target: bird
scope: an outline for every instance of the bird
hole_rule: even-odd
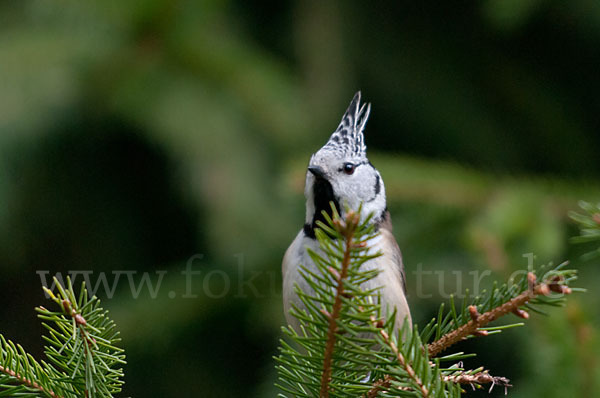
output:
[[[324,222],[323,210],[332,215],[331,201],[340,215],[344,217],[346,209],[357,211],[362,205],[361,216],[365,220],[368,214],[372,214],[370,221],[378,232],[378,236],[371,241],[372,248],[376,251],[380,251],[382,255],[367,261],[361,266],[365,269],[376,269],[380,271],[377,276],[361,286],[365,290],[381,286],[381,304],[384,311],[396,310],[396,327],[399,331],[406,319],[410,328],[411,316],[406,296],[405,276],[401,251],[392,231],[391,217],[387,208],[384,182],[379,172],[367,158],[364,131],[371,109],[371,104],[361,104],[361,92],[357,91],[343,116],[340,123],[325,145],[311,156],[307,169],[305,183],[306,210],[304,224],[285,253],[282,262],[283,286],[283,305],[287,324],[300,334],[300,325],[298,320],[289,313],[293,305],[301,309],[305,309],[295,290],[295,284],[306,294],[313,293],[309,285],[300,274],[301,265],[314,272],[317,268],[309,254],[308,249],[320,253],[319,245],[314,230],[318,228],[318,221]]]

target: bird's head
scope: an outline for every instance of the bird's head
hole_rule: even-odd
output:
[[[334,201],[339,213],[343,214],[345,206],[356,211],[362,203],[364,216],[372,213],[376,219],[382,216],[386,208],[385,189],[381,176],[367,158],[363,132],[370,112],[370,104],[360,104],[361,95],[359,91],[353,98],[340,123],[325,145],[311,157],[306,175],[305,194],[307,199],[306,212],[306,224],[315,227],[316,220],[322,220],[321,210],[331,213],[329,202]]]

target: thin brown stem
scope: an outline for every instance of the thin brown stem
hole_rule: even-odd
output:
[[[371,317],[371,321],[374,326],[379,328],[379,332],[387,346],[390,348],[396,357],[400,365],[407,373],[410,379],[412,379],[424,398],[429,397],[429,392],[427,388],[423,383],[410,364],[399,350],[396,344],[391,340],[389,335],[386,330],[381,327],[381,323],[377,321],[374,317]],[[391,385],[391,377],[387,377],[383,380],[376,382],[371,390],[367,393],[367,397],[376,397],[378,392]]]
[[[14,378],[18,384],[24,385],[30,388],[35,389],[50,397],[55,398],[63,398],[56,394],[51,390],[48,390],[41,386],[37,383],[28,379],[12,370],[6,368],[0,365],[0,373],[3,373]]]
[[[431,357],[435,356],[447,348],[471,335],[487,335],[486,331],[478,330],[483,326],[511,312],[522,318],[527,319],[530,315],[525,311],[519,308],[538,295],[548,296],[551,292],[570,294],[571,290],[559,277],[542,283],[536,283],[536,276],[532,273],[527,274],[529,288],[514,298],[483,314],[479,314],[475,306],[469,306],[471,321],[443,336],[439,339],[428,345],[428,352]],[[443,377],[446,380],[454,383],[474,385],[492,384],[491,388],[497,385],[505,387],[511,386],[507,378],[491,376],[486,370],[473,374],[468,374],[464,372]],[[398,350],[385,331],[376,320],[371,318],[373,325],[380,328],[380,332],[385,341],[397,357],[401,365],[420,388],[423,397],[427,397],[429,393],[413,370]],[[369,398],[374,398],[382,391],[389,389],[393,379],[390,375],[386,375],[383,379],[376,381],[365,396]]]
[[[96,344],[96,340],[92,337],[86,329],[87,327],[87,322],[83,315],[78,311],[77,304],[70,301],[66,295],[64,295],[65,298],[61,300],[55,297],[51,291],[45,288],[45,290],[53,299],[56,302],[60,305],[64,313],[72,318],[78,330],[81,337],[85,344],[83,346],[84,354],[86,357],[86,366],[88,366],[89,362],[88,358],[93,356],[93,352],[92,347]],[[84,391],[84,395],[86,398],[89,396],[89,392],[86,387]],[[40,310],[47,311],[44,307],[40,307]],[[86,372],[86,379],[88,376],[89,372]]]
[[[389,375],[385,375],[384,379],[378,380],[374,383],[371,389],[367,392],[366,397],[369,398],[376,398],[379,392],[387,390],[391,385],[392,377]]]
[[[539,283],[536,282],[536,276],[530,272],[527,276],[529,283],[529,288],[514,298],[491,310],[483,314],[479,314],[475,306],[470,306],[471,321],[450,332],[428,345],[429,356],[434,357],[452,345],[462,340],[471,335],[487,335],[487,332],[478,329],[483,327],[489,323],[507,314],[513,313],[527,320],[529,314],[519,308],[538,295],[548,295],[552,291],[566,294],[570,293],[570,289],[559,280],[553,280],[549,282]]]
[[[334,226],[343,234],[345,241],[345,249],[340,271],[336,278],[336,293],[332,310],[330,314],[326,314],[329,320],[327,339],[324,356],[321,380],[320,397],[329,397],[329,384],[331,380],[332,366],[331,368],[336,340],[337,326],[337,320],[339,319],[342,306],[342,298],[344,295],[344,281],[348,275],[348,270],[351,259],[351,253],[354,243],[354,234],[359,221],[359,215],[351,211],[346,217],[346,222],[338,219],[334,220]]]
[[[465,385],[469,385],[475,388],[475,386],[482,386],[486,384],[491,384],[490,391],[496,386],[504,387],[505,389],[512,386],[508,378],[500,376],[491,376],[486,369],[486,371],[482,371],[472,374],[468,374],[468,372],[462,372],[443,377],[445,381]],[[366,398],[376,398],[381,391],[386,391],[391,386],[392,378],[390,375],[386,375],[383,379],[376,381],[371,389],[366,395]]]
[[[498,376],[491,376],[486,369],[486,371],[482,371],[472,374],[468,374],[468,372],[460,372],[456,374],[445,376],[444,380],[454,383],[461,384],[470,385],[474,388],[476,386],[481,386],[485,384],[491,384],[490,393],[494,386],[500,386],[505,388],[511,387],[510,380],[504,377]]]

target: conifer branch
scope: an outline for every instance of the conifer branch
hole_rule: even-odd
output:
[[[368,398],[375,398],[378,396],[379,392],[387,390],[391,385],[392,376],[388,375],[384,375],[386,376],[382,379],[378,380],[374,383],[372,388],[369,390],[365,396]]]
[[[475,390],[476,387],[481,387],[486,384],[491,384],[489,392],[496,386],[500,386],[505,388],[512,387],[508,378],[500,376],[491,376],[488,370],[485,370],[481,369],[467,371],[463,370],[459,370],[450,374],[443,376],[443,381],[455,384],[469,385]],[[367,398],[376,398],[380,392],[385,391],[391,387],[392,383],[392,376],[388,374],[382,379],[376,381],[371,389],[365,396]],[[426,398],[428,393],[421,390],[422,396]],[[430,366],[436,366],[433,362]],[[407,391],[412,390],[407,388]]]
[[[582,214],[574,212],[569,213],[570,218],[578,224],[580,231],[580,235],[575,237],[571,238],[571,242],[576,243],[583,243],[596,242],[600,241],[600,203],[593,204],[584,201],[580,201],[579,206],[585,212]],[[585,260],[590,260],[600,258],[600,247],[598,247],[594,250],[586,253],[581,257]]]
[[[374,317],[371,317],[371,321],[374,327],[378,328],[380,334],[384,341],[394,354],[399,364],[406,372],[408,376],[418,387],[423,398],[429,398],[429,392],[427,388],[423,383],[409,362],[405,358],[403,354],[399,350],[396,344],[391,340],[389,335],[383,327],[382,322],[378,322]],[[374,385],[373,389],[367,393],[367,397],[376,396],[381,386]],[[383,383],[392,381],[384,378]]]
[[[478,314],[476,306],[469,306],[469,312],[471,317],[471,321],[450,332],[428,345],[429,356],[434,357],[446,349],[471,335],[483,336],[487,336],[487,331],[479,329],[495,320],[507,314],[512,313],[524,319],[528,319],[529,314],[520,308],[538,296],[547,296],[552,292],[566,294],[570,294],[571,290],[560,277],[555,276],[551,279],[537,284],[535,273],[529,272],[527,276],[528,285],[528,289],[519,294],[519,295],[483,314]]]
[[[325,221],[315,231],[319,246],[319,251],[308,250],[315,268],[300,267],[304,291],[297,284],[295,290],[299,301],[292,303],[291,314],[300,321],[300,329],[284,328],[284,332],[295,346],[282,339],[278,358],[279,387],[283,397],[346,396],[378,397],[409,396],[458,398],[464,391],[464,385],[479,389],[487,385],[509,387],[511,382],[505,377],[492,376],[485,369],[468,370],[440,366],[440,362],[465,358],[470,354],[458,353],[431,359],[452,345],[471,336],[491,334],[516,325],[485,326],[510,312],[527,320],[530,311],[542,312],[537,306],[554,306],[562,304],[565,295],[580,289],[572,288],[568,285],[577,278],[575,269],[565,269],[566,264],[541,266],[535,271],[539,277],[532,272],[514,282],[510,281],[476,297],[465,295],[461,306],[457,307],[451,297],[449,311],[441,307],[438,315],[420,331],[415,327],[412,331],[406,323],[399,331],[395,326],[395,313],[385,316],[381,307],[379,289],[364,291],[365,282],[374,278],[378,271],[361,266],[381,253],[372,253],[369,243],[378,234],[368,219],[360,223],[359,213],[348,212],[343,220],[334,208],[331,218],[324,212]]]
[[[6,368],[0,365],[0,372],[11,378],[16,383],[26,387],[30,389],[36,390],[43,394],[52,398],[63,398],[56,394],[50,389],[46,389],[35,381],[34,381],[27,377],[18,373],[13,370]]]
[[[60,306],[60,311],[52,312],[43,307],[38,307],[39,318],[53,323],[42,323],[49,330],[49,335],[44,337],[47,343],[46,353],[49,358],[60,370],[69,375],[79,393],[86,397],[112,397],[112,394],[121,391],[123,372],[119,367],[125,363],[123,350],[115,345],[121,340],[113,321],[107,317],[107,312],[100,307],[96,296],[89,298],[83,283],[80,295],[76,297],[70,279],[67,277],[67,286],[63,287],[55,277],[54,282],[58,291],[56,295],[50,289],[43,287],[46,294],[56,303]]]
[[[361,217],[356,212],[349,212],[345,221],[338,218],[333,220],[334,227],[344,236],[345,242],[345,248],[340,272],[335,271],[334,276],[336,283],[336,293],[331,314],[325,314],[329,320],[323,365],[320,394],[321,397],[329,397],[329,385],[331,378],[331,366],[336,339],[337,328],[337,320],[339,319],[342,306],[342,298],[344,294],[344,282],[348,275],[348,270],[351,259],[351,251],[354,244],[354,235]]]
[[[482,386],[486,384],[491,384],[489,391],[490,393],[495,386],[508,387],[512,387],[510,380],[505,377],[499,376],[491,376],[487,370],[479,370],[475,371],[460,371],[444,377],[445,380],[453,383],[467,385],[471,385],[474,390],[476,386]]]
[[[281,355],[277,357],[280,383],[276,385],[289,396],[299,397],[330,396],[361,396],[372,387],[364,381],[366,376],[384,361],[373,356],[378,342],[364,336],[378,333],[370,324],[370,315],[380,317],[379,288],[364,291],[361,287],[378,274],[378,270],[364,269],[361,265],[381,255],[370,247],[369,242],[378,235],[369,215],[361,221],[360,213],[347,210],[343,220],[332,204],[332,217],[323,212],[325,222],[319,222],[315,233],[320,246],[318,251],[308,250],[315,267],[310,269],[300,264],[300,272],[307,291],[294,286],[298,301],[292,303],[291,314],[301,322],[300,328],[284,328],[284,332],[296,345],[291,345],[282,339],[280,349]],[[321,390],[325,383],[327,389]]]
[[[26,353],[22,346],[16,344],[0,335],[0,396],[6,396],[3,394],[17,394],[24,397],[34,396],[37,397],[42,396],[50,398],[63,398],[67,392],[64,386],[55,383],[50,379],[58,377],[63,377],[53,367],[45,363],[36,361],[30,354]]]
[[[58,290],[57,294],[48,289],[44,288],[47,294],[60,308],[53,312],[43,307],[35,308],[48,333],[42,336],[46,343],[44,352],[51,363],[38,362],[19,345],[7,340],[0,334],[0,396],[15,396],[33,398],[45,397],[50,398],[111,398],[113,394],[121,391],[123,373],[120,366],[125,363],[123,350],[115,345],[120,340],[113,321],[106,316],[107,312],[99,306],[99,301],[96,297],[88,298],[84,283],[82,285],[81,294],[76,298],[69,277],[64,288],[55,278],[54,283]]]

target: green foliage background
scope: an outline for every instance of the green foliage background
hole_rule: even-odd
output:
[[[100,295],[122,332],[127,358],[125,396],[180,397],[274,396],[275,373],[273,359],[283,320],[280,292],[282,255],[304,220],[303,175],[309,156],[325,142],[357,88],[374,107],[366,134],[370,156],[384,177],[397,237],[405,257],[413,319],[421,325],[433,316],[443,295],[473,286],[473,271],[492,271],[481,283],[486,286],[527,265],[523,253],[535,253],[538,262],[573,260],[589,293],[571,297],[565,311],[553,310],[550,317],[533,317],[526,327],[467,343],[481,354],[474,362],[514,381],[511,397],[584,397],[600,389],[600,303],[598,263],[577,260],[586,247],[569,247],[568,238],[578,233],[566,216],[579,200],[600,201],[600,100],[600,8],[594,1],[506,0],[430,2],[284,1],[276,3],[233,1],[50,1],[6,0],[0,6],[0,331],[33,353],[41,354],[41,329],[32,308],[43,302],[38,271],[94,270],[94,274],[124,270],[143,272],[167,271],[155,299],[145,290],[135,299],[124,278],[111,299]],[[182,298],[187,288],[183,272],[189,260],[201,274],[193,277],[193,298]]]

